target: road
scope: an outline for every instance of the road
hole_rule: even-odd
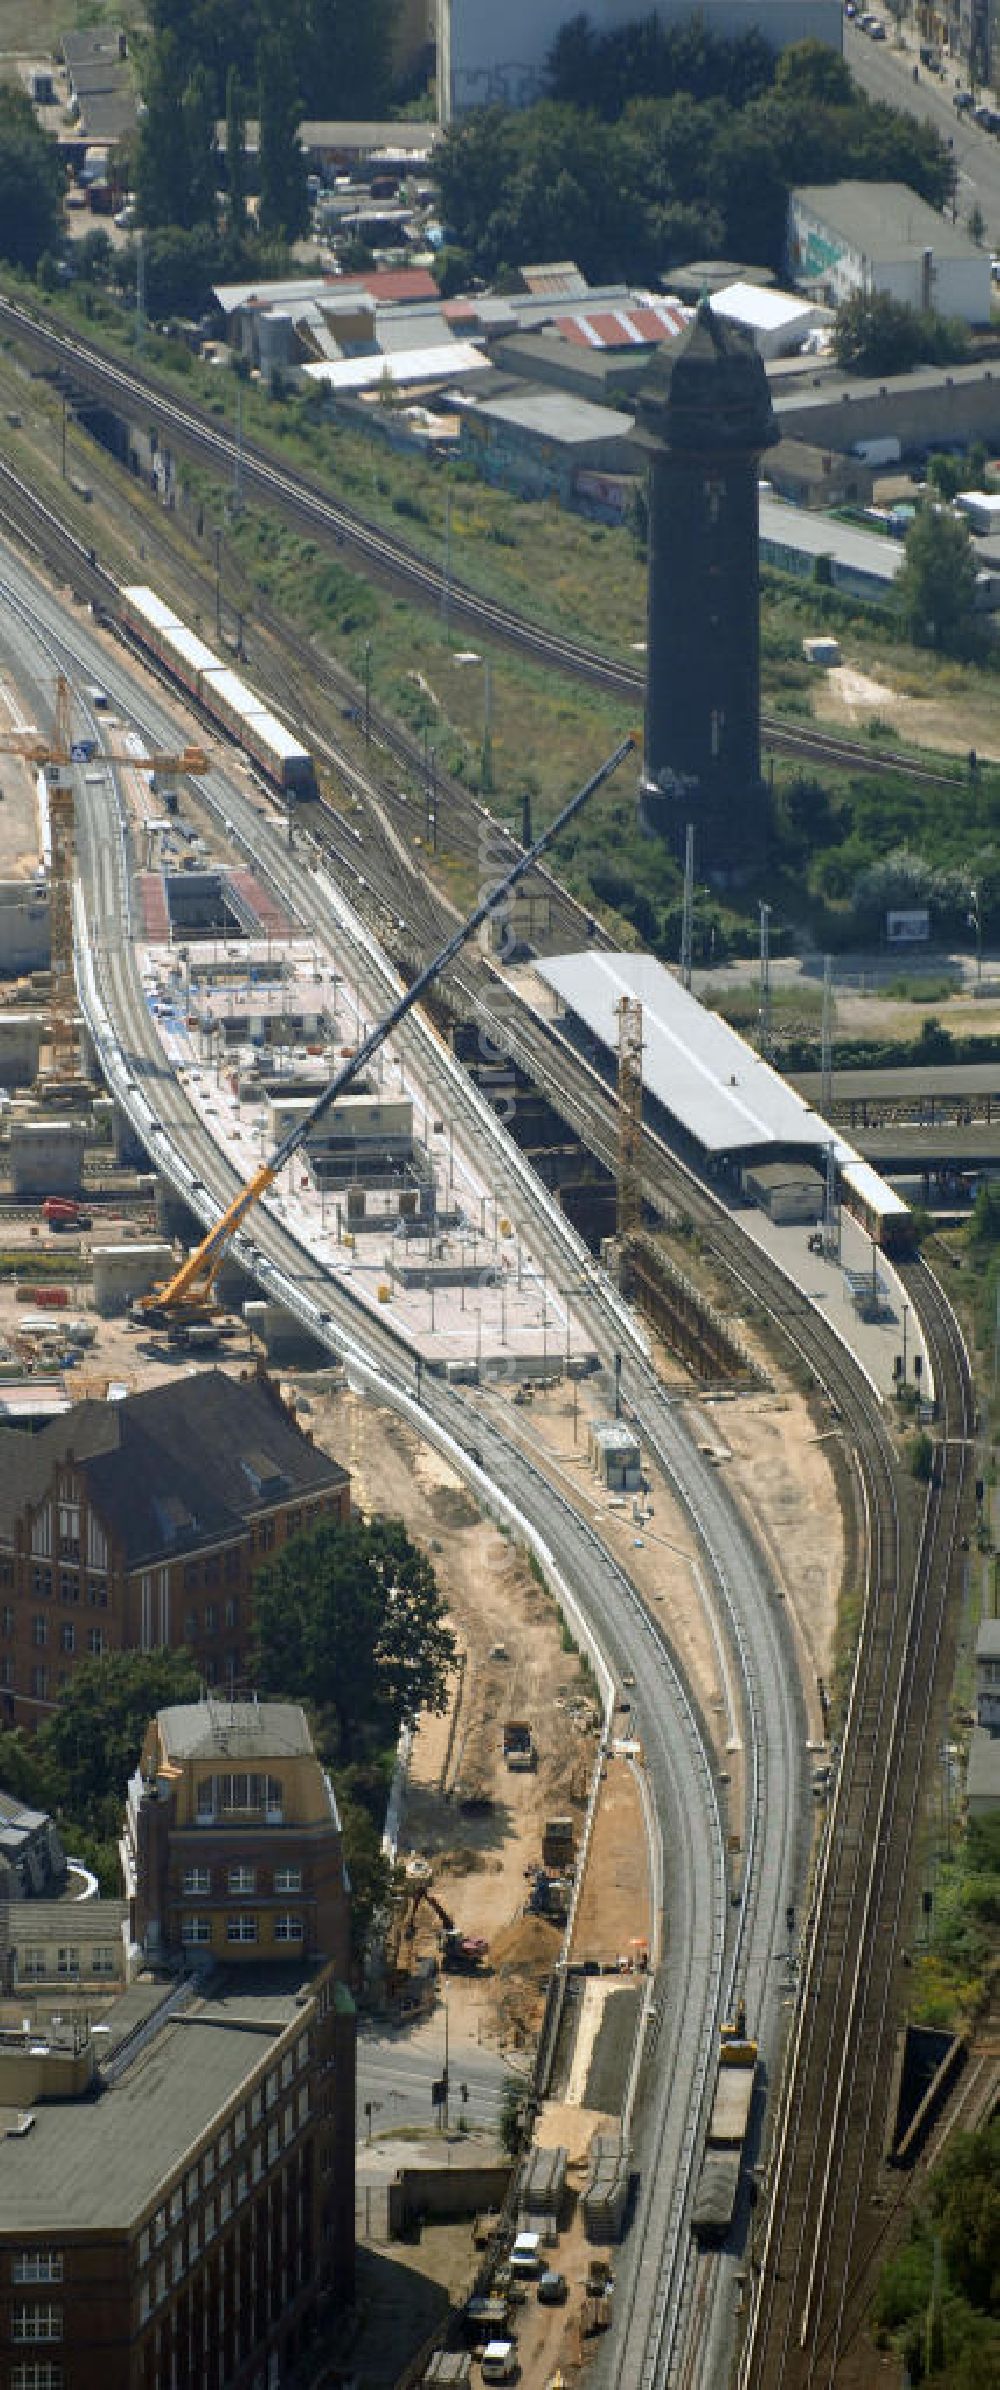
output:
[[[886,19],[889,36],[884,43],[874,44],[851,20],[844,23],[844,57],[854,76],[866,94],[927,122],[953,147],[959,174],[957,209],[959,221],[964,223],[977,203],[985,222],[985,240],[992,248],[1000,247],[1000,142],[954,109],[953,96],[958,83],[967,79],[948,64],[940,78],[919,67],[919,81],[913,82],[913,68],[917,60],[917,38],[912,28],[905,31],[906,49],[895,49],[891,20]]]
[[[387,2032],[364,2018],[359,2019],[357,2051],[357,2111],[359,2143],[366,2141],[370,2130],[375,2139],[403,2128],[432,2126],[438,2118],[431,2099],[431,2086],[442,2078],[444,2065],[445,2021],[442,2004],[426,2020]],[[509,2086],[531,2088],[528,2061],[522,2058],[509,2063],[499,2052],[449,2036],[450,2121],[454,2125],[461,2116],[471,2128],[496,2131],[504,2094]],[[465,2103],[460,2095],[463,2083],[470,2095]]]

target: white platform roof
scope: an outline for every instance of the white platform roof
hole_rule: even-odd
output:
[[[780,1145],[825,1151],[832,1139],[828,1124],[719,1016],[709,1011],[651,955],[585,952],[541,961],[537,971],[605,1046],[617,1050],[619,1026],[615,1009],[625,995],[642,1003],[643,1083],[707,1153],[722,1154]],[[851,1149],[835,1138],[838,1158],[849,1156]]]

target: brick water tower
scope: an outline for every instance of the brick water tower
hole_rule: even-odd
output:
[[[768,802],[760,771],[758,477],[760,454],[778,439],[764,367],[747,336],[715,315],[705,299],[687,330],[660,350],[639,388],[637,434],[649,457],[647,664],[644,763],[639,805],[641,825],[682,851],[687,821],[694,822],[699,870],[721,880],[748,867],[763,850]]]

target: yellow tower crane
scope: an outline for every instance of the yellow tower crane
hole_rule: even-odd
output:
[[[50,740],[33,728],[0,733],[0,753],[17,756],[45,770],[50,826],[50,914],[51,992],[49,1014],[50,1042],[50,1076],[57,1081],[73,1081],[78,1065],[72,922],[72,892],[75,852],[73,765],[90,760],[155,772],[168,771],[200,775],[210,768],[205,748],[189,745],[177,753],[155,753],[141,757],[123,750],[92,748],[89,740],[74,747],[71,734],[70,690],[63,675],[57,678],[54,734]]]

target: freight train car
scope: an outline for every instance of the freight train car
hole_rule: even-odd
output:
[[[732,2225],[739,2190],[743,2151],[753,2103],[758,2054],[756,2043],[745,2038],[745,2012],[741,2004],[735,2025],[724,2024],[721,2029],[719,2058],[705,2151],[692,2210],[691,2226],[694,2237],[701,2246],[716,2246],[724,2242]]]
[[[315,766],[311,754],[299,744],[287,727],[198,635],[186,627],[165,601],[146,585],[131,585],[120,590],[121,618],[137,639],[221,728],[246,752],[278,790],[287,797],[307,798],[316,796]]]

